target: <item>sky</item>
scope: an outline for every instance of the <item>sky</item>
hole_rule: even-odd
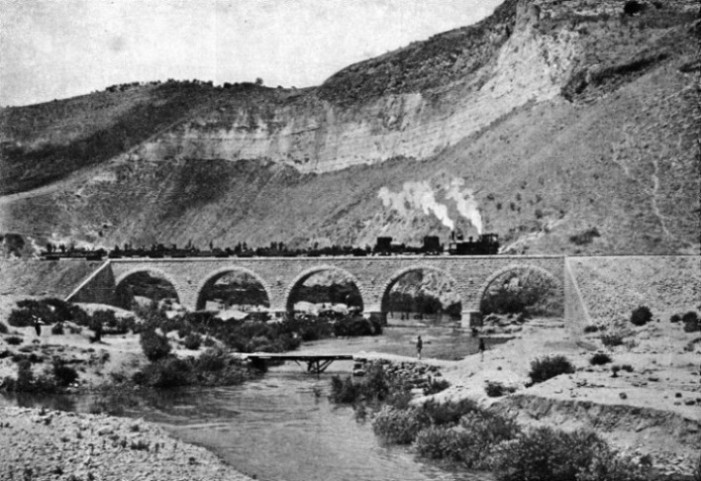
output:
[[[318,85],[334,73],[350,64],[376,56],[443,31],[471,24],[489,15],[502,0],[0,0],[0,106],[25,105],[85,94],[118,83],[174,79],[198,79],[215,83],[253,81],[260,76],[268,86],[303,87]]]

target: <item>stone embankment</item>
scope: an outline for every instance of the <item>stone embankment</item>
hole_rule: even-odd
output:
[[[114,481],[205,480],[246,481],[252,479],[227,466],[212,453],[203,448],[183,443],[172,438],[161,428],[138,420],[64,412],[8,407],[0,410],[0,444],[2,451],[0,458],[0,480],[59,480],[84,481],[91,480]]]

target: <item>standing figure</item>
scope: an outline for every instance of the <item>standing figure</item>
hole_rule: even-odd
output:
[[[36,316],[32,316],[33,318],[33,323],[35,330],[37,336],[39,337],[41,334],[41,324],[39,320]]]
[[[486,349],[485,343],[483,338],[480,338],[479,341],[479,349],[481,356],[481,361],[483,361],[484,357],[484,353]]]
[[[417,357],[420,361],[421,359],[421,355],[423,344],[420,334],[417,338],[416,346],[417,352]]]

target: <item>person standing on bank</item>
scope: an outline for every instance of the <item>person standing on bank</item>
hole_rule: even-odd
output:
[[[485,343],[483,338],[480,338],[479,341],[479,349],[481,356],[481,361],[483,361],[484,357],[484,353],[486,349]]]
[[[41,334],[41,324],[39,320],[36,316],[32,316],[33,318],[33,323],[35,330],[37,336],[39,337]]]
[[[421,355],[423,344],[420,334],[417,338],[416,346],[417,352],[417,357],[420,361],[421,358]]]

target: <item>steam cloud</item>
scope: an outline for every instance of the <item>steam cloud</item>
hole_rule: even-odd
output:
[[[464,180],[460,178],[454,178],[451,182],[446,194],[446,197],[455,201],[458,212],[464,217],[468,219],[477,230],[479,235],[483,233],[483,224],[481,216],[478,209],[478,205],[471,190],[467,189],[463,192],[460,191],[464,184]]]
[[[419,182],[405,182],[401,191],[395,193],[383,186],[378,192],[378,196],[382,201],[384,207],[397,211],[403,218],[413,211],[420,210],[426,215],[433,214],[450,230],[455,229],[455,224],[448,214],[448,206],[436,201],[436,196],[428,181]],[[481,235],[483,228],[483,224],[473,192],[469,189],[462,190],[465,181],[460,178],[453,178],[448,187],[444,189],[446,198],[454,201],[459,214],[469,220]]]
[[[421,182],[406,182],[403,187],[403,190],[397,193],[390,192],[386,187],[382,187],[378,193],[378,197],[382,200],[384,206],[389,207],[399,212],[402,216],[406,216],[409,211],[417,209],[421,209],[425,215],[432,213],[449,229],[454,229],[454,223],[448,215],[448,207],[437,202],[433,191],[427,181]]]

